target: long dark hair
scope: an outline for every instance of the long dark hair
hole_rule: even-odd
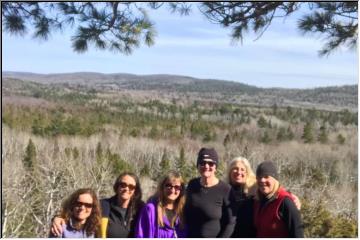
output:
[[[77,202],[80,195],[84,194],[88,194],[92,197],[93,201],[93,205],[90,216],[87,219],[83,228],[87,235],[88,236],[92,235],[92,234],[96,235],[98,230],[100,226],[101,219],[101,215],[100,204],[96,194],[92,189],[88,188],[82,188],[84,189],[79,189],[74,192],[62,203],[61,216],[68,223],[73,215],[73,211],[76,203]],[[79,230],[83,227],[81,226],[75,226],[77,225],[73,226],[78,230]]]
[[[113,186],[113,190],[117,196],[117,191],[120,183],[121,183],[123,177],[125,176],[129,176],[133,178],[135,180],[136,184],[135,190],[133,195],[130,200],[127,212],[127,219],[125,220],[130,221],[135,220],[136,216],[135,216],[144,204],[142,200],[142,192],[140,183],[139,179],[134,173],[130,172],[124,172],[118,176]]]

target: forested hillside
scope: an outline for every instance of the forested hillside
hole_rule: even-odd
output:
[[[357,111],[357,85],[319,88],[302,90],[300,89],[289,89],[273,88],[269,89],[256,87],[240,83],[243,79],[239,76],[238,82],[206,79],[198,79],[186,76],[168,75],[150,75],[116,74],[106,74],[85,72],[60,74],[39,74],[19,72],[3,72],[3,78],[8,79],[28,81],[45,84],[52,86],[60,86],[76,90],[81,89],[87,91],[116,91],[123,90],[146,91],[154,91],[163,98],[190,98],[193,100],[205,100],[216,101],[234,104],[247,104],[261,106],[269,106],[276,105],[285,107],[290,106],[294,107],[313,108],[329,110],[340,110],[346,108],[352,111]]]
[[[178,169],[187,180],[197,175],[195,163],[198,150],[204,146],[214,147],[220,154],[219,177],[226,180],[227,165],[233,157],[243,156],[249,159],[254,169],[263,160],[275,161],[279,167],[281,184],[301,198],[306,237],[357,237],[358,215],[358,150],[357,85],[306,90],[290,89],[264,89],[233,82],[226,82],[215,80],[201,80],[188,77],[163,75],[143,76],[124,74],[111,75],[87,73],[47,75],[5,73],[2,81],[2,174],[2,231],[3,237],[46,237],[49,229],[49,222],[59,208],[62,200],[75,189],[82,187],[93,187],[101,197],[111,196],[113,180],[121,171],[130,170],[140,175],[145,199],[153,193],[158,178],[169,169]]]

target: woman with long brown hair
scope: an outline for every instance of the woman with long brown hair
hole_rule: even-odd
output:
[[[115,194],[109,198],[102,199],[101,202],[102,217],[101,222],[101,229],[100,236],[103,238],[121,238],[134,237],[135,221],[136,223],[137,215],[144,204],[142,200],[142,193],[139,179],[136,175],[130,172],[124,172],[117,177],[114,183],[113,188]],[[56,217],[53,222],[51,231],[54,236],[58,236],[62,234],[61,224],[63,223],[64,219],[59,217]]]
[[[70,195],[70,197],[63,202],[61,212],[61,216],[64,220],[64,224],[62,226],[62,234],[58,237],[67,238],[95,238],[100,227],[101,215],[100,205],[97,197],[95,193],[92,189],[85,188],[83,189],[79,189]],[[50,237],[54,237],[53,236],[50,232]]]
[[[175,238],[179,237],[182,238],[186,237],[186,231],[183,214],[183,210],[185,202],[184,182],[180,174],[174,171],[170,171],[159,183],[157,191],[154,197],[150,199],[141,212],[136,226],[135,237],[144,238]]]

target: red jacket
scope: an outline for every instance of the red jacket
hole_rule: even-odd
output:
[[[286,197],[292,198],[290,194],[282,187],[280,187],[277,194],[276,198],[268,202],[260,209],[260,202],[255,200],[254,207],[254,224],[257,230],[256,237],[260,237],[264,238],[265,237],[269,238],[274,237],[278,238],[281,237],[289,237],[288,230],[284,222],[279,215],[279,208],[281,204]]]

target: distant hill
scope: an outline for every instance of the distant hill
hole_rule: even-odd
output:
[[[358,104],[357,102],[358,96],[357,85],[353,85],[307,89],[260,88],[237,82],[211,79],[200,79],[184,76],[160,74],[156,75],[139,75],[119,73],[107,74],[88,72],[84,72],[53,74],[41,74],[22,72],[10,72],[6,71],[2,73],[3,80],[7,81],[16,79],[24,81],[56,86],[90,89],[101,92],[106,91],[128,90],[157,91],[163,94],[185,94],[196,99],[212,99],[225,102],[243,104],[251,104],[265,106],[270,106],[276,104],[279,106],[295,106],[328,109],[338,108],[336,109],[346,108],[353,111],[357,111]],[[8,81],[7,86],[12,85],[21,85],[26,83],[9,83]]]
[[[119,88],[137,90],[164,90],[181,91],[204,92],[224,92],[228,91],[233,92],[253,92],[259,90],[259,88],[241,83],[229,81],[206,79],[200,79],[184,76],[162,74],[152,75],[139,75],[118,73],[112,74],[107,74],[87,72],[66,73],[56,74],[39,74],[23,72],[9,72],[5,71],[3,74],[3,78],[11,78],[40,83],[45,84],[58,84],[65,83],[75,85],[85,85],[89,87],[94,87],[100,90],[103,87],[108,88],[112,85],[114,89]]]

